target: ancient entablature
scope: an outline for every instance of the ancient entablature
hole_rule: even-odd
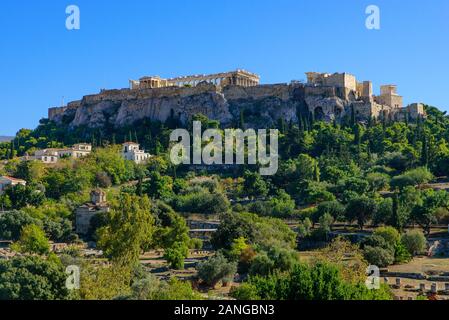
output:
[[[229,85],[236,85],[246,87],[257,86],[260,82],[260,77],[257,75],[244,70],[235,70],[237,71],[206,75],[195,75],[179,77],[168,79],[164,79],[158,76],[144,77],[138,80],[130,80],[130,89],[134,90],[154,88],[173,87],[182,87],[189,86],[194,87],[203,82],[210,83],[222,87]]]

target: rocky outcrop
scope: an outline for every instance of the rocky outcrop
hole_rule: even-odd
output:
[[[76,101],[63,108],[53,108],[49,110],[49,119],[58,123],[67,125],[72,128],[83,126],[91,128],[100,128],[106,126],[118,127],[129,126],[142,119],[165,121],[171,116],[179,118],[184,124],[194,115],[200,113],[205,115],[211,119],[219,120],[224,127],[234,125],[243,117],[246,126],[255,128],[264,127],[273,127],[280,118],[289,121],[296,121],[298,112],[313,113],[324,120],[332,120],[336,117],[342,117],[348,110],[351,103],[338,97],[334,90],[310,88],[302,84],[285,84],[263,85],[251,87],[229,86],[222,89],[212,84],[203,83],[195,87],[189,88],[172,87],[152,89],[134,90],[127,89],[115,90],[105,90],[95,95],[86,96],[80,101]]]

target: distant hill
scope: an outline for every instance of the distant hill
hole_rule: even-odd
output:
[[[6,136],[0,136],[0,142],[8,142],[12,140],[13,138],[14,140],[14,137]]]

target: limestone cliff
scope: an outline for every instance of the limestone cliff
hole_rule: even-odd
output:
[[[117,90],[103,90],[100,94],[86,96],[80,101],[69,103],[67,107],[49,109],[49,118],[55,122],[67,124],[72,128],[82,126],[86,126],[90,128],[100,128],[106,126],[121,127],[131,125],[137,121],[144,119],[166,121],[172,114],[185,123],[195,114],[201,113],[212,119],[219,120],[224,127],[238,123],[242,112],[244,117],[246,126],[258,128],[263,127],[274,127],[280,118],[297,121],[298,110],[306,113],[311,112],[324,120],[332,120],[336,116],[341,117],[348,111],[351,102],[340,98],[333,88],[320,88],[308,87],[302,84],[281,84],[263,85],[251,87],[229,86],[222,89],[214,85],[204,83],[194,87],[176,87],[136,90],[125,89]]]

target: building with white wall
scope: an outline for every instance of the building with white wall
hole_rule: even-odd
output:
[[[0,179],[0,194],[2,194],[6,188],[15,186],[20,185],[26,186],[27,182],[24,180],[11,177],[7,176],[1,176]]]
[[[138,143],[130,142],[126,142],[123,144],[122,155],[124,159],[132,161],[136,163],[136,164],[140,164],[145,162],[152,156],[148,153],[147,152],[146,154],[144,150],[140,150],[140,146]]]

